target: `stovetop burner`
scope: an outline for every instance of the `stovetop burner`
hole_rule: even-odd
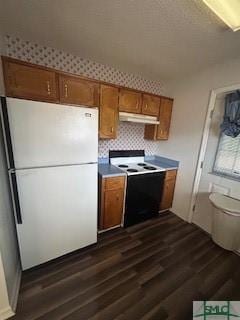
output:
[[[164,169],[157,166],[148,162],[147,163],[147,158],[145,161],[144,155],[144,151],[142,150],[135,150],[129,151],[123,150],[121,151],[110,151],[109,156],[110,164],[116,166],[119,170],[123,171],[129,176],[143,174],[150,174],[154,173],[154,174],[161,171],[164,171]]]
[[[145,163],[137,163],[137,165],[143,167],[148,165]]]
[[[145,166],[144,165],[144,169],[149,170],[157,170],[155,167],[151,166],[147,166],[149,165]]]
[[[138,172],[138,170],[136,169],[131,168],[126,170],[129,172]]]

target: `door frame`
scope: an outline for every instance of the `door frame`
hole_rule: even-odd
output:
[[[200,181],[202,173],[203,166],[203,162],[205,157],[210,129],[211,124],[212,116],[214,110],[216,99],[219,94],[226,93],[240,89],[240,84],[236,84],[234,85],[228,86],[215,89],[211,90],[208,105],[203,132],[202,135],[200,147],[198,157],[196,169],[193,186],[190,205],[188,216],[188,222],[191,223],[193,218],[195,206],[196,204],[197,195],[199,190]]]

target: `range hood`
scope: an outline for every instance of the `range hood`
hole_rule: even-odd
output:
[[[120,112],[119,115],[119,119],[120,121],[129,122],[141,123],[150,124],[157,124],[161,123],[157,120],[157,117],[153,116],[144,115],[140,114],[128,113],[124,112]]]

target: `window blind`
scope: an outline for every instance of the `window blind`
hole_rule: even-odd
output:
[[[223,133],[220,137],[218,148],[216,155],[213,171],[219,173],[230,176],[239,178],[240,180],[240,135],[236,136],[238,137],[233,138],[224,134]]]

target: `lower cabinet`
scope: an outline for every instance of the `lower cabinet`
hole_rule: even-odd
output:
[[[122,221],[123,211],[124,200],[125,184],[125,179],[124,175],[119,177],[100,178],[99,183],[99,191],[100,189],[99,196],[99,229],[102,230],[111,228],[117,226],[121,225]]]
[[[166,172],[166,176],[165,176],[163,192],[161,201],[160,206],[160,210],[166,210],[171,208],[173,200],[175,187],[177,172],[177,170],[170,170]]]

